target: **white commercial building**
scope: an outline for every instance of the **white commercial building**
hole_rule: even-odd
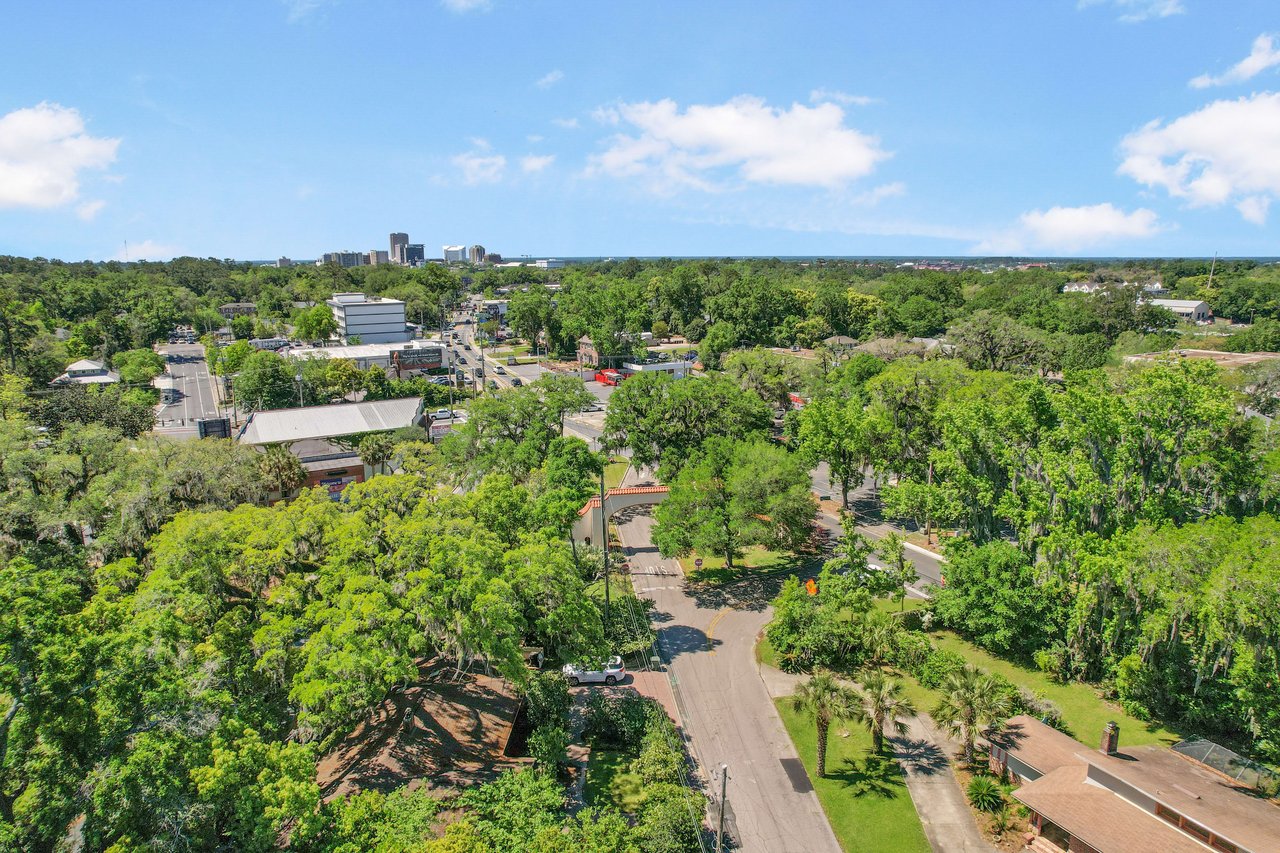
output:
[[[367,296],[363,293],[336,293],[326,303],[331,309],[338,326],[338,334],[347,341],[357,336],[360,343],[398,343],[410,340],[412,336],[405,322],[405,302],[398,300]]]
[[[463,262],[467,261],[467,250],[465,246],[461,245],[455,245],[451,246],[447,245],[442,247],[442,253],[443,259],[446,263]]]
[[[289,358],[297,360],[322,359],[350,359],[361,371],[375,366],[385,369],[397,368],[401,375],[444,367],[452,367],[452,352],[436,339],[431,340],[392,344],[366,344],[326,347],[299,347],[290,349],[282,353]]]
[[[1197,323],[1212,321],[1212,313],[1206,302],[1198,300],[1168,299],[1150,299],[1150,305],[1166,308],[1181,319]]]
[[[565,267],[565,261],[552,258],[550,259],[540,259],[535,261],[535,267],[541,269],[557,269]]]

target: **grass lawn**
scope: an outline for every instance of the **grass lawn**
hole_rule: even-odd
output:
[[[755,654],[757,662],[776,669],[781,669],[780,660],[778,654],[769,641],[767,636],[762,634],[759,641],[755,647]]]
[[[907,597],[900,601],[895,601],[890,598],[878,598],[873,603],[876,610],[891,615],[896,615],[904,612],[908,612],[925,607],[930,602],[926,600]]]
[[[1064,720],[1072,735],[1086,745],[1094,747],[1107,721],[1115,721],[1121,728],[1121,745],[1132,746],[1157,743],[1171,745],[1181,739],[1177,734],[1154,723],[1143,722],[1125,713],[1120,707],[1101,698],[1091,685],[1080,683],[1058,683],[1049,678],[1045,673],[996,657],[949,631],[935,631],[929,635],[938,648],[957,652],[974,664],[989,672],[1001,675],[1017,685],[1028,688],[1054,702],[1061,710]]]
[[[589,755],[583,802],[588,806],[604,807],[613,806],[625,813],[635,813],[645,799],[641,777],[628,769],[633,757],[621,752],[593,748]]]
[[[901,772],[894,760],[872,755],[870,734],[861,728],[850,725],[848,738],[842,737],[843,725],[833,726],[829,736],[826,779],[816,779],[816,732],[811,717],[792,710],[789,698],[775,699],[780,716],[799,754],[824,810],[841,845],[846,851],[873,851],[877,853],[928,853],[930,849]]]
[[[778,572],[792,572],[802,575],[808,574],[815,575],[821,569],[821,558],[773,551],[757,546],[746,548],[732,570],[727,568],[723,557],[693,554],[679,559],[684,574],[690,581],[716,584],[737,580],[749,574],[766,574]],[[695,559],[701,555],[703,560],[702,568],[695,567]]]
[[[606,489],[613,489],[619,487],[626,472],[630,465],[629,461],[626,457],[614,456],[609,464],[605,467],[605,485]]]

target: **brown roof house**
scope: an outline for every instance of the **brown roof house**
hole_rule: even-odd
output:
[[[1010,719],[1004,729],[991,737],[991,767],[1021,784],[1012,795],[1031,810],[1038,836],[1030,845],[1035,851],[1082,853],[1203,853],[1206,849],[1226,853],[1260,853],[1280,850],[1280,809],[1201,763],[1159,745],[1119,749],[1119,728],[1110,722],[1103,732],[1100,749],[1094,750],[1025,714]]]

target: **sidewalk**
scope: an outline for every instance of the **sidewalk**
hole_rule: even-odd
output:
[[[949,763],[949,758],[960,746],[939,730],[926,713],[907,720],[908,732],[904,737],[890,736],[896,759],[904,772],[907,787],[927,838],[935,853],[995,853],[995,848],[984,839]],[[772,698],[790,697],[808,676],[787,673],[760,663],[758,672]]]

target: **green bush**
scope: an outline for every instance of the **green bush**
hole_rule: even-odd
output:
[[[908,630],[897,633],[889,658],[890,663],[908,672],[918,672],[934,650],[933,644],[926,635],[917,631]]]
[[[661,784],[653,786],[649,791],[636,828],[641,839],[641,848],[648,853],[691,853],[702,850],[702,818],[705,808],[705,796],[677,785]]]
[[[647,727],[649,708],[653,701],[637,695],[610,696],[600,692],[591,692],[588,697],[584,735],[593,747],[602,747],[634,754],[638,753]]]
[[[679,785],[685,765],[685,758],[681,748],[679,736],[669,718],[663,710],[655,704],[650,706],[639,754],[631,766],[631,771],[640,776],[646,786],[664,783]]]
[[[911,671],[924,686],[930,688],[938,688],[949,674],[961,670],[966,662],[964,657],[956,652],[948,650],[934,650],[927,657],[918,669]]]
[[[997,780],[989,776],[981,775],[974,777],[970,782],[967,789],[967,794],[970,804],[978,810],[990,813],[996,812],[1005,805],[1004,793]]]

